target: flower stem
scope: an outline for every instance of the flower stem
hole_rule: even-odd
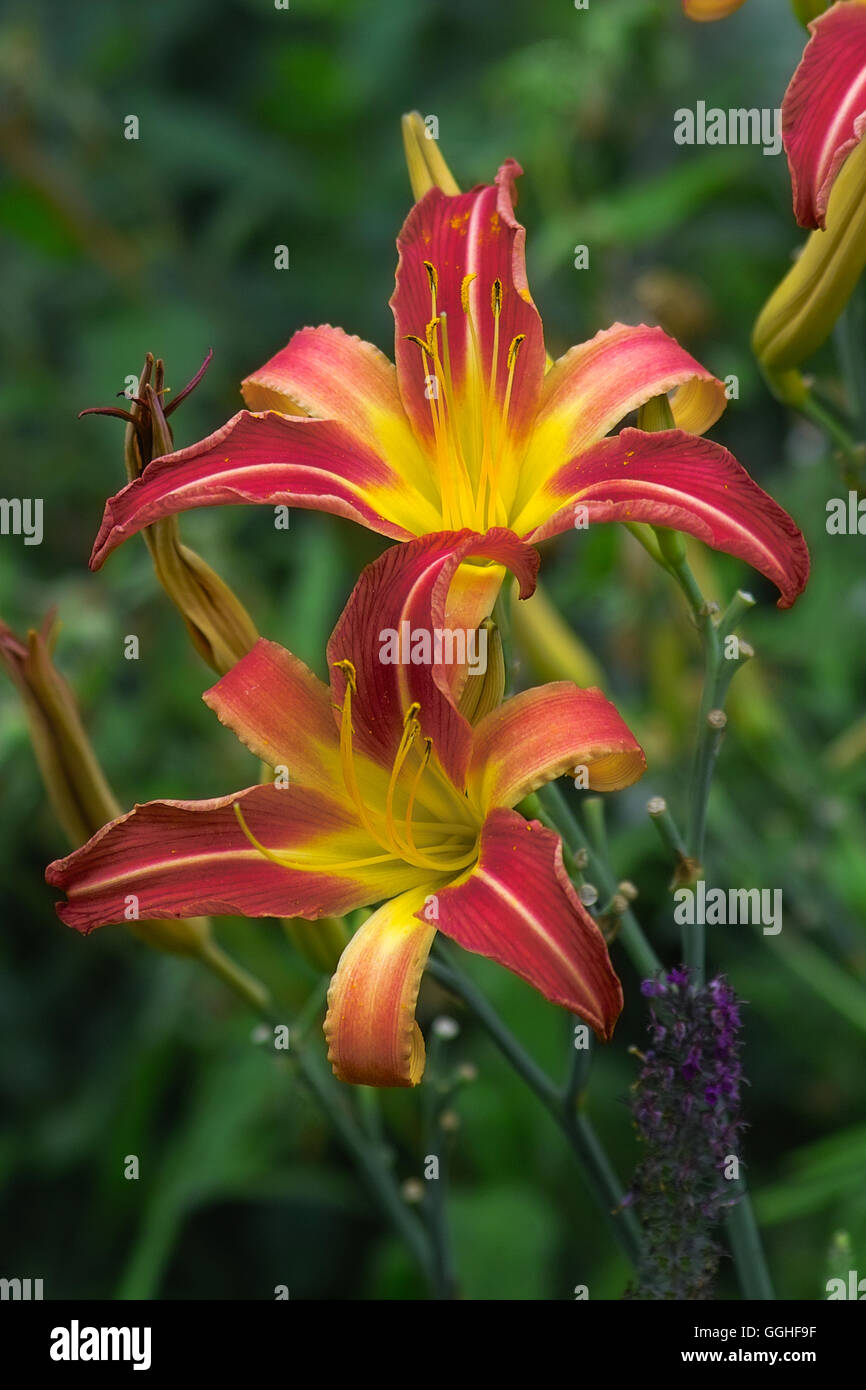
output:
[[[240,966],[212,939],[203,944],[196,957],[254,1010],[269,1017],[271,1002],[270,993],[265,985]]]
[[[701,633],[704,653],[705,671],[689,800],[689,820],[685,838],[689,856],[699,864],[703,861],[707,811],[711,784],[725,723],[721,708],[730,681],[741,663],[739,658],[726,658],[725,639],[754,602],[750,594],[739,590],[716,627],[711,606],[706,601],[685,559],[671,566],[671,572],[682,590]],[[773,1300],[775,1296],[745,1178],[738,1180],[739,1200],[727,1217],[726,1229],[733,1254],[743,1297]],[[683,928],[683,958],[696,985],[703,985],[706,969],[706,945],[704,924]]]
[[[441,1121],[452,1090],[440,1082],[441,1040],[434,1030],[428,1049],[424,1083],[421,1089],[425,1166],[431,1157],[436,1159],[437,1173],[425,1182],[424,1208],[433,1256],[438,1299],[453,1300],[459,1296],[458,1278],[448,1217],[449,1155],[449,1137]]]
[[[431,1244],[422,1224],[406,1204],[395,1177],[383,1157],[381,1146],[372,1141],[357,1123],[337,1090],[337,1084],[314,1050],[305,1044],[304,1039],[313,1014],[321,1007],[322,988],[316,988],[290,1031],[293,1057],[306,1084],[368,1184],[382,1211],[413,1257],[434,1294],[439,1288],[438,1272]],[[211,970],[270,1026],[276,1022],[269,993],[263,985],[239,966],[215,943],[210,942],[198,956]]]
[[[775,1294],[763,1251],[761,1239],[749,1193],[744,1180],[739,1180],[736,1185],[739,1192],[739,1201],[731,1210],[726,1221],[726,1229],[731,1246],[744,1298],[754,1300],[775,1301]]]
[[[557,784],[551,783],[537,792],[541,808],[539,819],[562,836],[566,848],[572,855],[579,850],[585,850],[589,869],[596,884],[601,890],[601,896],[608,900],[615,894],[617,887],[616,877],[607,859],[602,857],[589,840]],[[643,931],[633,911],[630,907],[622,916],[618,940],[622,944],[642,979],[662,974],[663,966]]]
[[[427,966],[430,972],[447,988],[463,1000],[512,1067],[522,1078],[552,1116],[567,1138],[581,1166],[595,1201],[628,1258],[636,1265],[640,1255],[641,1237],[639,1224],[630,1210],[623,1207],[625,1193],[592,1124],[574,1103],[575,1098],[568,1083],[562,1090],[523,1048],[481,992],[450,960],[446,962],[434,955]]]
[[[436,1291],[438,1283],[431,1244],[421,1223],[407,1205],[390,1169],[386,1166],[377,1147],[371,1144],[336,1091],[333,1079],[313,1049],[303,1048],[295,1053],[301,1073],[344,1146],[351,1155],[396,1233],[401,1237],[424,1275],[431,1289]]]

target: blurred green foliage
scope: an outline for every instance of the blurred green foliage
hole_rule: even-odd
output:
[[[198,698],[212,679],[156,586],[143,542],[134,538],[95,576],[85,567],[104,499],[123,482],[120,422],[75,417],[83,406],[109,404],[149,350],[166,358],[169,383],[179,390],[212,346],[216,357],[203,385],[173,420],[179,445],[200,437],[239,408],[238,382],[306,323],[333,322],[389,348],[394,237],[410,202],[398,131],[403,109],[437,114],[443,151],[463,186],[488,178],[506,154],[520,159],[530,278],[554,355],[614,320],[661,322],[719,376],[738,375],[741,392],[714,433],[799,520],[813,549],[814,579],[793,613],[775,612],[769,587],[737,565],[691,547],[707,591],[721,600],[746,581],[762,601],[743,628],[759,655],[733,688],[730,726],[711,802],[708,869],[715,882],[783,888],[786,928],[776,940],[740,927],[710,929],[710,958],[746,999],[750,1176],[781,1298],[821,1298],[835,1232],[846,1231],[855,1267],[866,1268],[863,1107],[866,1022],[863,709],[866,596],[861,539],[825,535],[825,500],[844,491],[823,440],[772,403],[747,349],[750,324],[797,242],[784,163],[753,149],[684,149],[672,143],[673,111],[684,104],[777,106],[803,41],[785,0],[747,7],[722,26],[689,26],[668,0],[595,0],[580,13],[561,0],[296,0],[284,11],[265,0],[189,0],[148,6],[7,2],[0,26],[0,230],[2,257],[0,492],[45,498],[45,543],[0,540],[0,613],[21,630],[57,604],[64,627],[57,659],[78,690],[94,741],[121,801],[216,795],[255,779],[255,766]],[[46,1297],[270,1298],[281,1283],[297,1298],[417,1298],[420,1282],[304,1090],[249,1044],[254,1021],[188,962],[157,957],[116,929],[80,940],[56,921],[42,868],[66,848],[44,804],[15,694],[0,687],[2,970],[0,977],[4,1274],[45,1278]],[[419,1013],[423,1026],[444,1009],[462,1019],[449,1055],[479,1068],[459,1103],[451,1215],[466,1298],[565,1299],[583,1282],[593,1298],[619,1296],[628,1276],[553,1124],[454,1002],[427,980]],[[607,687],[650,752],[650,773],[612,807],[615,869],[640,885],[639,916],[666,960],[677,959],[666,863],[643,810],[655,792],[682,809],[699,687],[698,643],[679,597],[623,531],[604,527],[544,547],[546,583],[604,667]],[[184,517],[183,535],[236,588],[261,628],[323,672],[324,641],[362,565],[381,551],[381,539],[334,519],[296,512],[286,533],[262,510],[238,507]],[[624,1179],[637,1160],[626,1104],[646,1021],[633,970],[614,947],[629,1001],[614,1044],[596,1056],[588,1107]],[[542,1063],[561,1074],[568,1058],[569,1021],[503,970],[468,959],[466,965]],[[296,1009],[315,981],[271,923],[223,923],[220,938]],[[389,1092],[380,1099],[401,1178],[422,1171],[419,1097]],[[124,634],[139,634],[141,660],[122,659]],[[291,270],[274,271],[275,245],[289,246]],[[590,269],[575,271],[573,246],[590,246]],[[129,1153],[141,1158],[139,1182],[122,1177]],[[127,115],[139,117],[139,140],[123,138]],[[726,1268],[720,1296],[736,1296]]]

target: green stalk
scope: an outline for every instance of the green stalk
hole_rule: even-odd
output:
[[[641,1240],[640,1226],[633,1212],[623,1205],[625,1193],[591,1122],[576,1108],[570,1084],[560,1088],[523,1048],[478,988],[450,961],[446,963],[434,955],[427,966],[430,972],[447,988],[463,1000],[512,1067],[540,1100],[566,1136],[579,1162],[595,1202],[627,1257],[636,1267],[640,1256]]]
[[[724,728],[724,718],[713,720],[710,715],[721,715],[721,706],[729,684],[740,662],[724,657],[724,639],[754,601],[749,595],[740,590],[727,609],[718,627],[713,623],[712,610],[705,600],[686,560],[682,558],[670,568],[686,598],[701,633],[704,651],[705,673],[689,799],[689,822],[686,834],[686,845],[690,856],[700,864],[703,860],[707,810],[712,779]],[[745,1178],[737,1183],[740,1199],[727,1218],[726,1226],[743,1297],[773,1301],[775,1296]],[[683,928],[683,957],[695,986],[703,985],[706,971],[706,946],[704,925]]]
[[[609,901],[617,891],[617,879],[607,860],[602,858],[589,840],[557,783],[550,783],[537,793],[540,806],[539,819],[561,836],[566,849],[573,855],[582,849],[586,853],[592,880],[601,890],[600,897]],[[651,978],[663,974],[663,966],[643,931],[632,909],[628,908],[621,916],[618,940],[623,946],[641,978]]]

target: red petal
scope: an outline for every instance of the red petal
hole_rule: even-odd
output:
[[[611,702],[597,689],[583,689],[563,680],[520,693],[490,712],[475,728],[467,788],[484,812],[493,807],[511,807],[539,786],[582,764],[588,768],[588,785],[595,790],[614,790],[629,785],[643,775],[647,764],[643,751]]]
[[[364,570],[333,633],[328,646],[328,660],[335,706],[343,706],[347,676],[334,664],[347,659],[356,667],[357,691],[351,704],[356,746],[378,762],[390,766],[403,732],[405,712],[414,701],[420,705],[419,719],[423,735],[431,738],[439,761],[461,793],[471,748],[471,726],[456,710],[451,692],[453,665],[442,661],[429,664],[383,662],[380,658],[387,632],[432,635],[436,629],[447,629],[446,603],[451,582],[463,560],[484,559],[509,567],[518,578],[523,597],[533,592],[539,555],[507,530],[495,529],[482,536],[469,531],[433,534],[388,550]]]
[[[866,126],[866,10],[862,3],[836,3],[808,26],[812,35],[785,94],[782,110],[783,139],[791,173],[795,217],[801,226],[824,228],[830,189],[845,158],[862,137]]]
[[[494,185],[480,185],[464,195],[447,196],[438,188],[431,189],[412,209],[398,237],[399,258],[395,292],[391,300],[396,326],[395,353],[401,397],[419,439],[430,442],[433,438],[429,400],[425,396],[426,367],[420,348],[405,338],[410,333],[423,339],[431,316],[431,290],[424,262],[432,263],[438,275],[437,312],[446,312],[452,373],[458,398],[472,369],[471,338],[460,298],[464,276],[476,275],[469,290],[469,305],[477,331],[485,381],[489,380],[494,344],[494,320],[490,296],[495,279],[502,283],[502,302],[497,353],[496,398],[501,405],[508,377],[507,358],[511,341],[518,335],[525,335],[516,362],[509,417],[512,432],[519,433],[531,424],[543,378],[545,358],[541,320],[529,293],[524,257],[525,229],[514,219],[515,179],[523,170],[511,159],[500,168]]]
[[[284,763],[292,780],[327,793],[349,806],[339,762],[339,740],[335,727],[330,689],[290,652],[275,643],[262,639],[201,698],[255,755],[272,767]]]
[[[67,893],[68,901],[56,907],[63,921],[81,931],[124,920],[131,894],[140,920],[197,915],[304,916],[338,915],[408,888],[424,879],[420,871],[409,867],[378,864],[329,874],[328,863],[337,865],[382,852],[358,825],[357,818],[339,808],[333,800],[299,784],[281,788],[266,784],[208,802],[156,801],[138,807],[104,827],[82,848],[48,866],[46,880]],[[316,868],[304,872],[280,866],[259,854],[242,831],[232,807],[237,801],[242,807],[249,829],[265,846],[277,853],[308,856]]]
[[[296,332],[288,345],[242,383],[243,398],[251,411],[272,411],[332,420],[345,427],[362,446],[379,458],[398,460],[400,473],[438,511],[438,494],[431,478],[429,463],[422,454],[401,404],[395,367],[376,347],[329,324]]]
[[[241,411],[221,429],[199,443],[149,463],[142,475],[109,500],[91,559],[91,568],[99,568],[109,553],[125,539],[160,518],[202,506],[233,504],[289,505],[332,512],[347,517],[393,538],[404,539],[412,532],[394,519],[396,511],[410,519],[415,495],[382,459],[363,444],[343,426],[333,421]]]
[[[438,928],[466,949],[491,958],[529,982],[547,998],[582,1016],[603,1040],[609,1040],[622,1007],[622,992],[600,930],[580,902],[563,866],[561,841],[555,833],[508,810],[496,810],[488,817],[482,831],[480,860],[463,883],[437,891]]]
[[[692,534],[708,545],[745,560],[779,587],[779,607],[789,607],[806,586],[810,562],[804,538],[790,516],[750,478],[743,467],[719,444],[674,430],[651,433],[627,428],[616,437],[605,439],[574,459],[549,481],[539,501],[547,506],[548,518],[525,536],[531,543],[574,527],[576,505],[586,506],[589,522],[642,521]]]

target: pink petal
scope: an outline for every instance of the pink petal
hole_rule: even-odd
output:
[[[480,861],[463,882],[437,890],[438,928],[464,948],[493,959],[533,985],[547,998],[584,1018],[602,1039],[609,1040],[622,1007],[622,992],[600,930],[580,902],[563,866],[560,837],[534,821],[528,822],[515,812],[502,809],[491,812],[482,830]]]
[[[410,519],[414,493],[383,460],[366,447],[342,425],[332,421],[241,411],[221,429],[199,443],[152,461],[139,477],[108,501],[90,562],[95,570],[123,540],[160,518],[202,506],[234,504],[288,505],[327,511],[347,517],[393,538],[404,539],[412,532],[393,518],[397,512]]]
[[[413,484],[431,505],[438,505],[437,491],[432,484],[428,460],[422,455],[402,406],[395,367],[377,347],[330,325],[302,329],[293,336],[288,345],[242,382],[242,391],[246,404],[252,412],[273,411],[291,415],[299,414],[339,422],[365,449],[381,459],[399,460],[400,475]]]
[[[654,432],[626,429],[616,437],[605,439],[567,464],[547,485],[538,501],[538,513],[547,510],[547,519],[537,523],[524,537],[534,543],[575,526],[575,507],[586,506],[589,522],[624,521],[647,522],[691,534],[712,547],[744,560],[776,584],[780,591],[779,607],[790,607],[807,583],[810,562],[804,538],[790,516],[749,477],[745,470],[723,446],[676,430]]]
[[[538,414],[523,471],[518,506],[529,501],[534,492],[568,460],[605,436],[633,411],[653,397],[672,392],[671,406],[677,427],[693,434],[703,434],[722,415],[726,402],[724,385],[660,328],[616,323],[590,340],[572,348],[555,362],[545,377]]]
[[[466,789],[485,813],[493,807],[510,807],[543,784],[582,764],[588,768],[588,785],[595,790],[617,790],[642,777],[647,765],[643,751],[611,702],[597,689],[583,689],[563,680],[521,692],[490,712],[474,729],[473,749]]]
[[[808,26],[812,35],[786,92],[782,109],[783,139],[790,167],[795,217],[801,226],[824,228],[828,200],[834,180],[849,151],[861,140],[866,126],[866,8],[855,0],[834,4]]]
[[[356,817],[319,792],[292,783],[286,788],[264,785],[208,801],[155,801],[138,807],[104,827],[80,849],[48,866],[46,881],[66,892],[69,901],[56,905],[61,920],[80,931],[125,920],[131,897],[140,920],[200,915],[305,916],[336,915],[410,887],[424,877],[417,869],[380,863],[330,873],[328,868],[382,853],[380,847],[358,826]],[[250,830],[261,843],[275,852],[310,859],[310,871],[291,870],[262,856],[245,835],[232,808],[239,803]]]

